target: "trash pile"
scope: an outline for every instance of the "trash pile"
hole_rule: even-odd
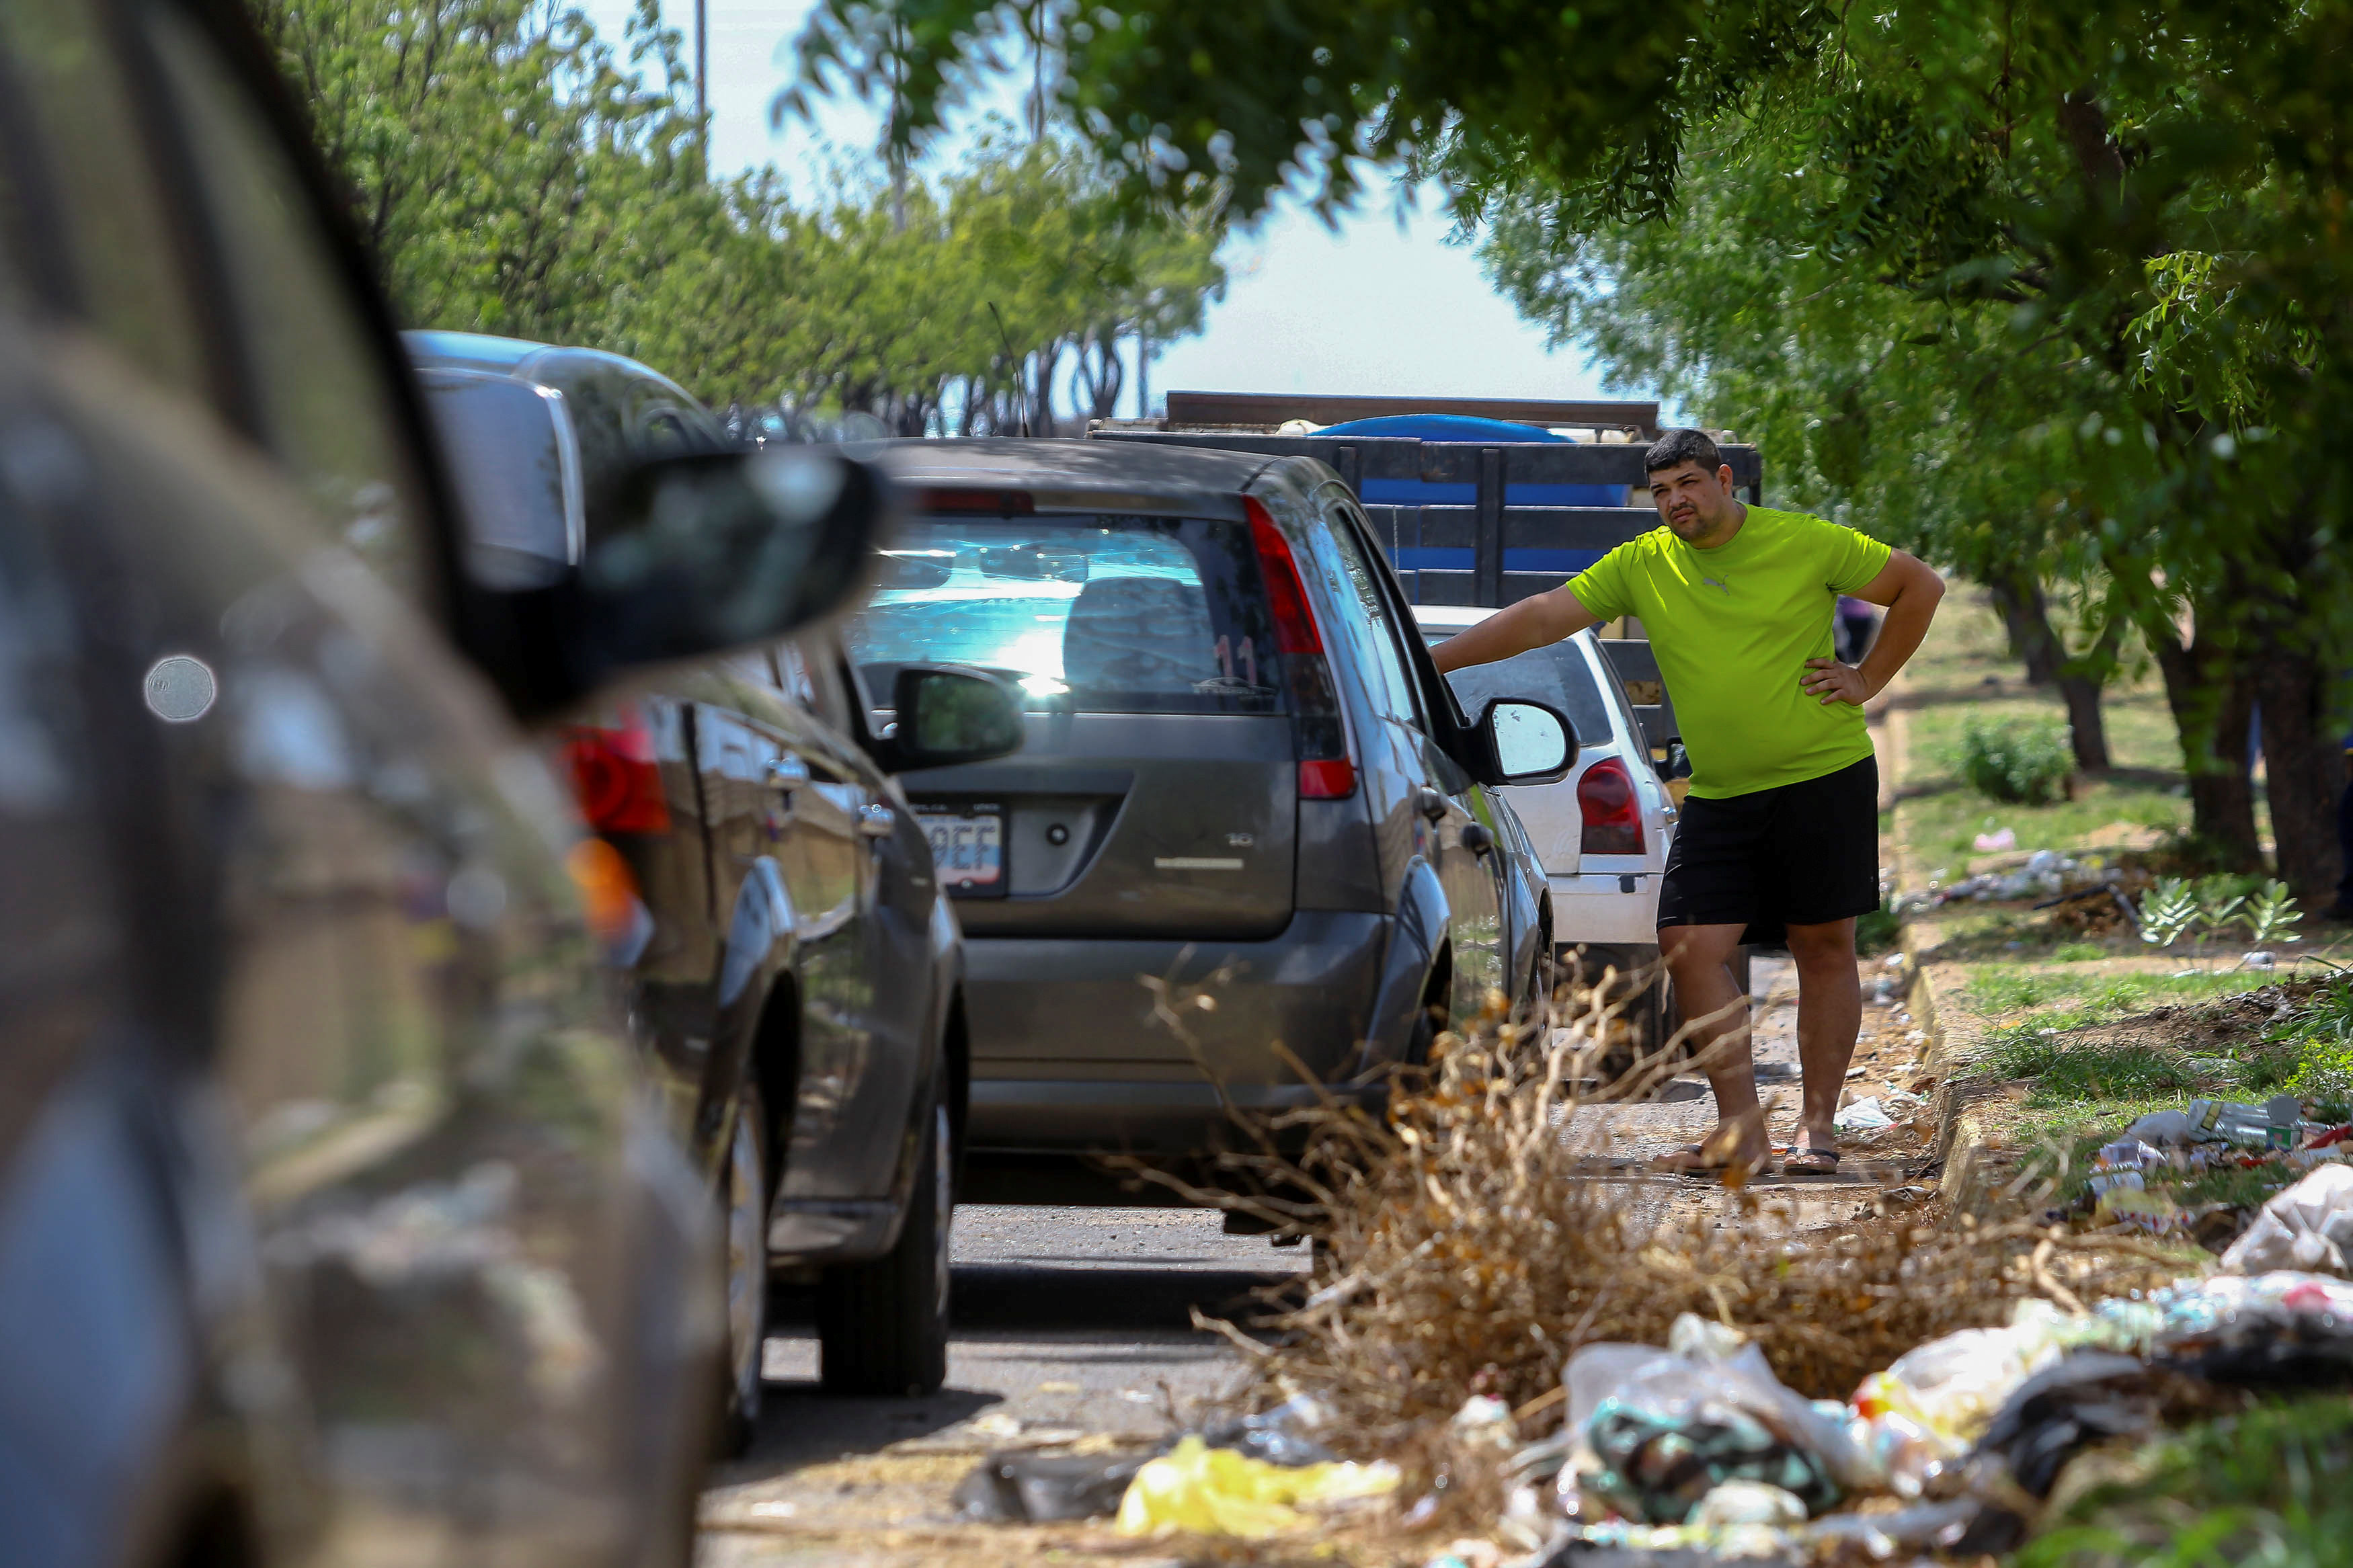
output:
[[[2292,1095],[2279,1095],[2259,1105],[2205,1100],[2143,1115],[2096,1153],[2083,1193],[2072,1208],[2100,1221],[2130,1224],[2160,1234],[2183,1234],[2216,1250],[2234,1238],[2249,1217],[2243,1205],[2218,1203],[2185,1205],[2176,1194],[2214,1173],[2260,1173],[2253,1184],[2276,1190],[2296,1182],[2301,1192],[2317,1176],[2334,1171],[2318,1190],[2353,1194],[2353,1174],[2338,1163],[2353,1157],[2353,1125],[2309,1117],[2306,1104]]]
[[[1687,1314],[1674,1324],[1668,1345],[1589,1344],[1570,1357],[1562,1381],[1567,1418],[1556,1435],[1517,1449],[1505,1465],[1511,1490],[1496,1533],[1525,1553],[1523,1568],[1566,1564],[1590,1550],[1704,1552],[1716,1557],[1803,1562],[1856,1552],[1974,1555],[2014,1548],[2071,1459],[2099,1444],[2147,1437],[2168,1425],[2243,1407],[2252,1391],[2286,1387],[2310,1391],[2353,1386],[2353,1282],[2296,1269],[2199,1279],[2073,1312],[2034,1299],[2020,1302],[2007,1327],[1966,1330],[1920,1346],[1863,1381],[1848,1401],[1809,1401],[1778,1382],[1760,1352],[1736,1331]],[[2353,1188],[2353,1169],[2326,1173]]]
[[[971,1521],[1044,1523],[1114,1516],[1122,1534],[1141,1536],[1173,1531],[1261,1540],[1307,1529],[1334,1513],[1397,1491],[1400,1475],[1394,1464],[1343,1462],[1310,1433],[1328,1424],[1329,1416],[1313,1400],[1298,1397],[1263,1414],[1223,1420],[1168,1440],[1147,1452],[1124,1456],[991,1453],[957,1488],[953,1500],[959,1517]]]
[[[2119,885],[2117,873],[2095,858],[2088,863],[2047,848],[2034,851],[2023,865],[2010,870],[1978,873],[1945,886],[1933,881],[1926,891],[1905,896],[1897,910],[1899,914],[1915,913],[1954,902],[2048,899],[2105,891]],[[2010,845],[1995,845],[1996,849],[2014,847],[2014,838]]]

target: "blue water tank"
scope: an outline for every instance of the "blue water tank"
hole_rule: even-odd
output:
[[[1326,426],[1319,436],[1408,438],[1434,443],[1488,446],[1510,444],[1567,444],[1567,438],[1537,426],[1467,416],[1424,414],[1366,418]],[[1505,505],[1575,507],[1622,507],[1628,504],[1629,489],[1624,486],[1506,482]],[[1414,479],[1376,479],[1364,482],[1359,498],[1368,505],[1469,505],[1476,502],[1476,484],[1431,482]],[[1503,566],[1507,571],[1575,573],[1600,559],[1599,551],[1506,549]],[[1389,552],[1399,569],[1470,570],[1475,564],[1475,552],[1468,549],[1408,546]]]

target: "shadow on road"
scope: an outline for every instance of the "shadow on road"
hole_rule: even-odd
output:
[[[744,1458],[721,1468],[712,1479],[722,1486],[753,1482],[937,1434],[999,1406],[1037,1422],[1035,1390],[1044,1382],[1068,1376],[1114,1400],[1123,1385],[1150,1389],[1174,1368],[1223,1359],[1222,1346],[1192,1327],[1192,1310],[1244,1321],[1264,1310],[1260,1290],[1296,1285],[1300,1277],[1286,1268],[1265,1270],[1110,1264],[1076,1251],[955,1268],[950,1385],[924,1398],[859,1398],[827,1395],[816,1378],[814,1293],[805,1289],[779,1289],[771,1299],[771,1366],[757,1436]],[[806,1369],[806,1376],[776,1376],[779,1359]],[[1073,1413],[1082,1426],[1101,1425],[1082,1411]]]

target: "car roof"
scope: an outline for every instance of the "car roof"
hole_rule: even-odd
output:
[[[1050,487],[1056,489],[1211,488],[1240,491],[1271,465],[1268,456],[1205,447],[1113,440],[999,437],[898,440],[863,444],[863,454],[876,457],[902,482]]]
[[[644,363],[607,351],[549,344],[488,334],[442,331],[407,331],[400,336],[413,363],[420,368],[473,370],[559,388],[585,374],[615,371],[637,380],[654,382],[691,408],[708,414],[703,405],[678,384]]]

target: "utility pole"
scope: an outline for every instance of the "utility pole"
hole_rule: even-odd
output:
[[[709,142],[707,81],[708,61],[708,0],[694,0],[695,31],[695,103],[699,135],[706,163],[706,178],[710,149]]]

